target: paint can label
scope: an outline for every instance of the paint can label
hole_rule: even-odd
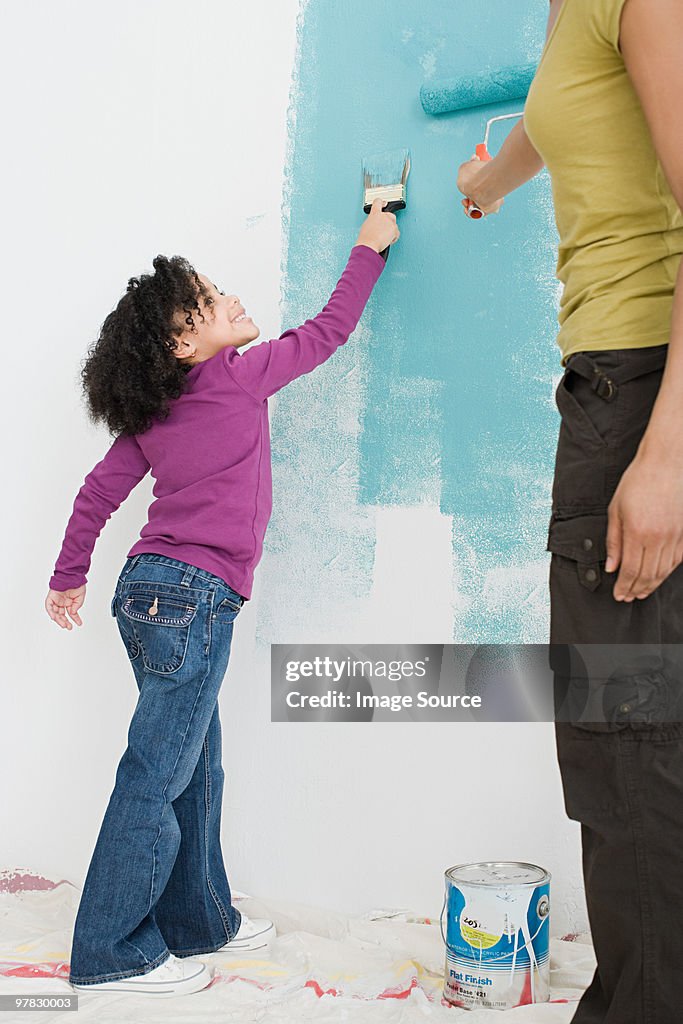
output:
[[[549,875],[533,865],[492,862],[490,864],[461,866],[446,873],[446,955],[444,997],[451,1004],[466,1008],[509,1009],[516,1006],[549,1000]],[[536,879],[530,869],[536,869]]]

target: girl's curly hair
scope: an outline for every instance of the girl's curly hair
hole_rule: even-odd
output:
[[[185,391],[185,377],[189,368],[172,353],[182,329],[174,323],[174,314],[181,310],[187,315],[183,318],[192,332],[196,333],[192,310],[205,320],[198,298],[210,301],[210,297],[193,266],[183,257],[158,255],[153,261],[154,273],[130,278],[124,295],[102,325],[98,339],[90,346],[80,374],[89,417],[94,422],[104,421],[112,434],[143,434],[156,418],[166,419],[170,411],[170,402]]]

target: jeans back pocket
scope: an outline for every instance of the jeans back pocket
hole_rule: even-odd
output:
[[[123,585],[120,595],[120,610],[125,630],[129,630],[137,648],[141,651],[145,668],[155,673],[166,674],[178,671],[183,664],[187,651],[191,625],[197,613],[198,601],[191,593],[183,594],[178,587],[153,583],[142,584]]]

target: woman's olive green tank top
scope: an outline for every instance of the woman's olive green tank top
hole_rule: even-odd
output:
[[[563,0],[546,45],[525,106],[525,127],[530,140],[544,160],[551,178],[559,245],[557,276],[564,286],[560,305],[558,342],[563,362],[577,350],[626,348],[655,345],[669,342],[674,287],[683,245],[683,217],[659,164],[645,117],[619,50],[620,17],[626,0]]]

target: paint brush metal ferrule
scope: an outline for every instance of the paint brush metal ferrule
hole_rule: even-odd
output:
[[[385,202],[384,211],[392,213],[407,208],[407,182],[411,163],[409,149],[400,149],[366,158],[363,162],[363,209],[367,215],[370,211],[374,200],[379,198]],[[387,261],[390,246],[379,254]]]
[[[364,207],[370,208],[375,199],[379,198],[387,202],[398,203],[402,204],[401,208],[405,208],[405,187],[401,184],[395,184],[397,185],[373,186],[366,185],[364,192]]]

